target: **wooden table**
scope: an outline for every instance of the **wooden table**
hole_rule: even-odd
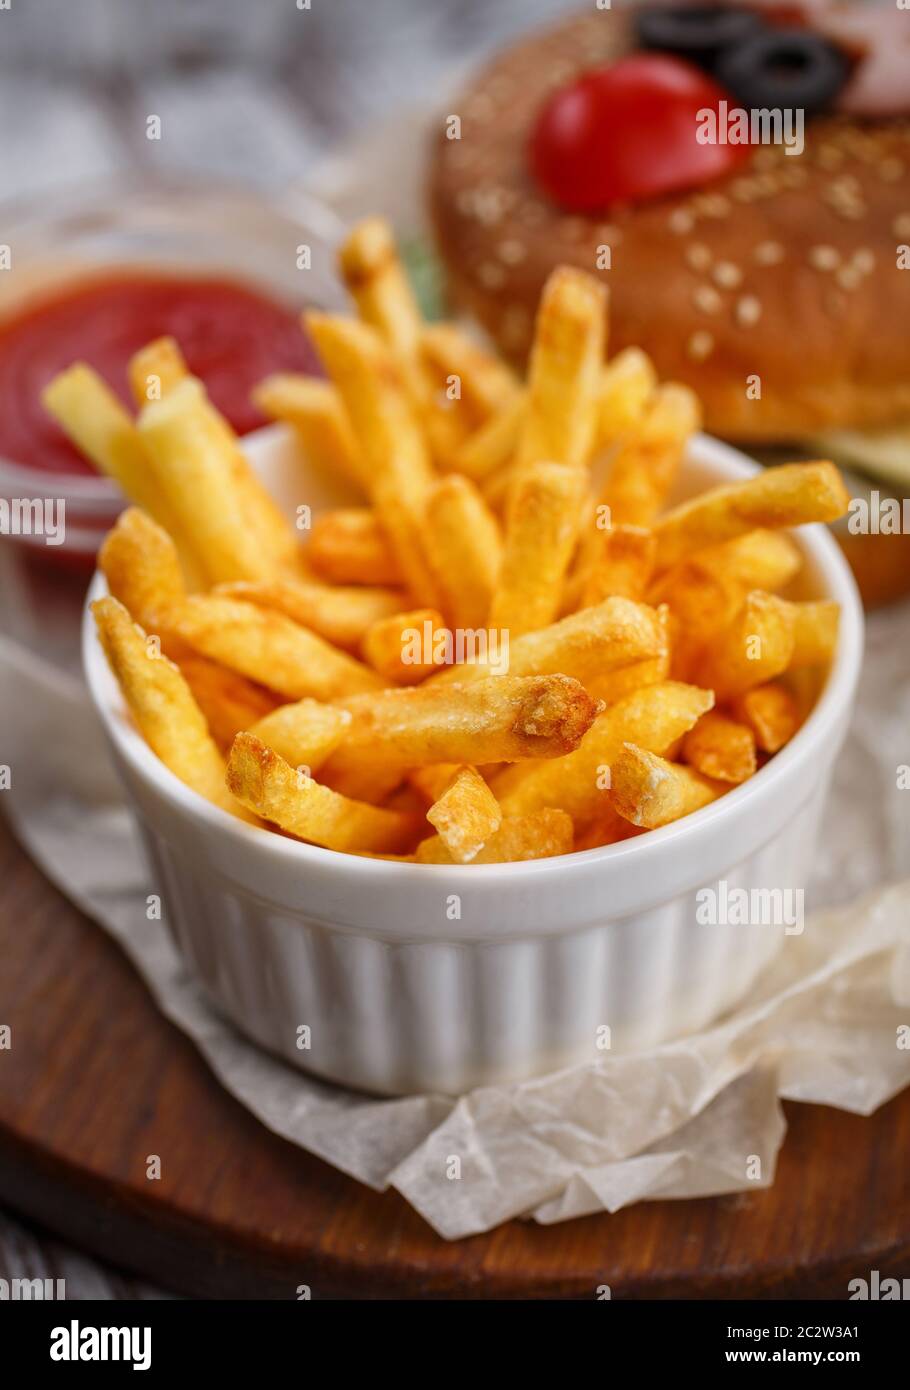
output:
[[[0,1020],[12,1026],[13,1047],[0,1053],[0,1200],[105,1259],[172,1289],[195,1295],[289,1298],[305,1283],[316,1297],[594,1297],[597,1285],[610,1284],[614,1297],[845,1297],[848,1280],[874,1269],[893,1275],[910,1274],[910,1091],[867,1120],[820,1107],[788,1106],[789,1131],[773,1189],[728,1198],[651,1204],[547,1227],[515,1220],[486,1235],[445,1243],[394,1193],[376,1194],[268,1132],[217,1084],[189,1042],[159,1015],[139,978],[113,943],[50,887],[0,822]],[[146,1178],[149,1155],[161,1156],[161,1180]]]

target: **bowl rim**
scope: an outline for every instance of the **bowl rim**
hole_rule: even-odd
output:
[[[132,771],[179,816],[187,816],[206,829],[234,839],[249,853],[259,847],[264,858],[319,872],[357,878],[357,888],[393,889],[418,880],[425,884],[450,882],[453,870],[465,875],[464,883],[482,891],[485,887],[519,883],[566,872],[567,866],[636,866],[712,828],[719,818],[772,791],[776,781],[784,779],[797,761],[810,761],[814,750],[822,748],[851,704],[860,673],[863,642],[863,612],[858,590],[848,564],[825,525],[816,524],[792,529],[799,544],[816,567],[827,595],[841,606],[837,651],[822,689],[808,717],[790,742],[745,782],[734,787],[716,801],[668,825],[618,843],[546,858],[499,864],[430,865],[373,858],[312,845],[239,820],[189,787],[165,766],[126,717],[121,696],[104,657],[91,614],[91,603],[108,592],[104,574],[96,570],[87,592],[83,614],[82,661],[90,696],[111,742]],[[689,456],[693,462],[716,467],[730,482],[756,475],[761,467],[733,447],[701,433],[691,441]]]

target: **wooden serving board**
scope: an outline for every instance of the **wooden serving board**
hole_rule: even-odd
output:
[[[302,1283],[317,1297],[593,1298],[598,1285],[609,1284],[614,1297],[846,1297],[848,1280],[875,1269],[895,1277],[910,1273],[910,1091],[867,1120],[820,1107],[788,1106],[789,1129],[773,1189],[729,1198],[656,1203],[549,1227],[515,1220],[486,1235],[445,1243],[394,1193],[376,1194],[271,1134],[221,1089],[189,1042],[159,1015],[139,978],[114,944],[47,883],[0,821],[0,1022],[12,1027],[12,1048],[0,1051],[0,1200],[106,1260],[176,1291],[208,1297],[295,1298]],[[161,1181],[145,1177],[149,1154],[162,1157]]]

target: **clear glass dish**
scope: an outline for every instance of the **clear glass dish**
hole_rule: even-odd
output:
[[[2,235],[11,252],[11,268],[0,275],[0,318],[73,279],[121,268],[170,270],[233,279],[259,288],[292,306],[340,307],[345,298],[334,268],[335,249],[342,227],[333,213],[302,193],[273,196],[239,186],[178,178],[136,182],[119,180],[0,206]],[[47,546],[42,536],[2,536],[3,548],[29,549],[33,558],[87,572],[98,545],[124,503],[114,483],[102,476],[43,472],[0,456],[0,499],[65,505],[65,539],[60,546]]]

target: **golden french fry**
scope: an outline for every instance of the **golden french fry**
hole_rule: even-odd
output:
[[[185,595],[185,586],[177,550],[171,537],[146,513],[137,507],[130,507],[121,513],[112,529],[106,536],[98,555],[98,563],[107,580],[110,591],[147,630],[157,630],[168,606],[180,601]]]
[[[573,831],[571,819],[559,809],[545,808],[527,816],[504,817],[499,830],[494,833],[471,862],[475,864],[519,861],[549,857],[570,853],[573,846]],[[440,836],[433,836],[418,844],[415,859],[422,863],[452,864],[456,862],[450,854]]]
[[[282,614],[241,600],[212,594],[191,596],[167,611],[167,620],[174,633],[195,650],[292,700],[310,696],[323,700],[382,687],[382,679],[373,671]]]
[[[529,367],[527,408],[519,438],[516,459],[517,468],[544,460],[581,467],[588,462],[594,442],[597,419],[598,398],[606,337],[607,294],[603,285],[592,276],[566,265],[553,270],[543,289],[538,310]]]
[[[811,601],[790,604],[794,622],[794,645],[791,661],[792,668],[816,665],[828,665],[833,657],[836,646],[840,612],[838,603],[832,601]]]
[[[289,424],[298,435],[307,458],[328,475],[345,477],[368,491],[368,480],[355,435],[336,387],[330,383],[315,377],[293,373],[279,373],[265,378],[253,391],[252,398],[256,406],[267,418]]]
[[[461,396],[468,408],[475,427],[494,417],[519,396],[520,389],[514,374],[498,357],[480,347],[457,325],[450,323],[435,323],[421,329],[419,343],[421,354],[437,376],[443,379],[454,378],[460,383]]]
[[[404,578],[407,590],[418,605],[443,610],[442,591],[428,557],[426,547],[428,541],[422,504],[413,504],[409,498],[402,495],[395,481],[386,478],[375,485],[373,493],[377,516],[389,547]]]
[[[475,485],[466,477],[453,473],[439,480],[429,491],[425,509],[426,552],[444,600],[444,610],[454,628],[479,628],[486,622],[501,560],[502,543],[498,524]]]
[[[177,664],[203,715],[214,740],[222,751],[229,749],[236,733],[249,729],[275,709],[278,701],[275,695],[257,683],[199,654],[188,649],[180,652]]]
[[[139,433],[150,458],[156,479],[183,532],[191,536],[211,581],[266,578],[293,564],[297,546],[296,537],[241,453],[229,426],[207,400],[201,383],[189,377],[173,388],[164,399],[146,404],[139,416]]]
[[[237,814],[242,812],[226,791],[224,783],[224,762],[188,685],[178,669],[155,645],[149,643],[143,630],[134,623],[126,609],[113,597],[107,596],[92,603],[100,641],[132,715],[145,740],[160,759],[181,781],[214,803]]]
[[[496,677],[462,686],[428,684],[412,689],[386,690],[373,695],[346,698],[338,703],[352,713],[353,720],[344,740],[324,767],[324,780],[348,794],[371,799],[383,795],[401,780],[408,769],[432,763],[465,763],[467,752],[478,763],[557,757],[577,746],[600,708],[577,681],[561,675],[524,677]]]
[[[627,741],[661,753],[691,728],[714,704],[713,692],[675,682],[665,682],[633,691],[600,713],[576,751],[549,763],[536,765],[523,776],[510,777],[510,769],[492,780],[491,787],[506,815],[527,814],[546,806],[558,806],[570,815],[577,826],[581,826],[598,814],[610,789],[612,763]]]
[[[773,754],[786,744],[799,728],[800,716],[796,701],[790,691],[778,682],[770,682],[747,691],[733,702],[733,711],[736,717],[752,730],[758,748],[767,753]]]
[[[398,257],[394,235],[388,223],[380,217],[369,217],[355,226],[342,246],[339,255],[339,266],[346,285],[357,306],[361,319],[378,331],[401,363],[416,360],[423,325],[417,302]]]
[[[486,782],[472,766],[459,767],[449,786],[427,811],[426,818],[434,827],[453,860],[458,863],[467,863],[475,859],[486,843],[499,828],[502,821],[502,812]]]
[[[597,604],[612,596],[620,596],[639,601],[644,599],[653,567],[656,545],[654,535],[649,529],[635,526],[616,525],[600,534],[600,551],[586,577],[582,597],[582,606],[587,607]]]
[[[619,353],[602,368],[599,390],[597,440],[597,447],[610,446],[637,426],[644,410],[658,383],[656,371],[649,357],[640,349],[630,346]]]
[[[370,325],[311,311],[303,316],[308,330],[341,397],[358,443],[364,470],[373,497],[379,483],[389,484],[399,495],[403,506],[421,506],[433,476],[428,450],[391,349]]]
[[[802,561],[800,551],[788,535],[782,532],[758,528],[729,541],[703,550],[692,556],[684,563],[700,572],[738,586],[743,593],[751,589],[760,589],[770,592],[776,591],[790,582],[799,571]],[[664,577],[666,581],[676,571],[667,571]]]
[[[527,412],[527,395],[523,390],[508,404],[475,431],[460,448],[453,462],[454,469],[476,482],[481,483],[491,478],[508,465],[517,449]]]
[[[791,605],[773,595],[752,591],[733,620],[703,651],[699,661],[698,672],[701,682],[713,689],[718,700],[729,700],[755,686],[763,684],[785,671],[790,664],[794,647],[794,620]]]
[[[662,619],[653,608],[618,597],[570,615],[547,627],[527,633],[505,646],[498,646],[495,653],[468,663],[456,665],[432,678],[433,685],[467,682],[506,672],[512,675],[561,674],[572,676],[587,686],[590,681],[601,679],[610,673],[664,653],[667,641]]]
[[[644,831],[622,817],[610,801],[605,801],[594,818],[575,838],[574,849],[580,851],[597,848],[622,841],[640,835]]]
[[[658,514],[677,473],[688,439],[699,427],[701,413],[698,399],[688,387],[672,383],[657,387],[645,408],[638,424],[622,444],[613,461],[607,482],[601,497],[601,504],[609,507],[612,525],[651,526]]]
[[[366,634],[376,622],[400,611],[403,596],[399,590],[375,587],[331,587],[294,579],[274,579],[257,581],[238,581],[217,586],[212,593],[246,601],[266,609],[282,613],[297,623],[310,629],[333,644],[351,650],[357,650]]]
[[[731,719],[714,709],[704,714],[682,740],[682,754],[684,761],[704,776],[732,784],[743,782],[756,771],[757,764],[755,739],[750,725]]]
[[[563,584],[577,534],[585,481],[583,472],[574,465],[540,462],[526,465],[517,476],[511,496],[501,565],[489,612],[488,626],[508,631],[511,639],[551,624],[558,613]]]
[[[362,650],[363,659],[391,685],[416,685],[438,668],[433,658],[438,642],[444,642],[449,635],[442,615],[434,609],[418,609],[379,619],[371,626],[363,639]]]
[[[419,818],[409,814],[359,803],[342,796],[295,769],[251,733],[239,733],[233,744],[227,768],[227,787],[244,806],[297,837],[331,849],[350,852],[394,852],[405,848],[413,838]]]
[[[165,514],[150,475],[146,453],[133,421],[119,399],[97,372],[84,363],[77,362],[51,380],[42,393],[42,404],[77,448],[102,472],[116,481],[126,496],[166,527],[171,513]]]
[[[585,682],[590,694],[608,705],[644,687],[667,681],[671,677],[672,623],[670,611],[665,604],[655,610],[658,646],[655,655],[604,671],[600,674],[589,675]]]
[[[441,797],[463,764],[457,763],[436,763],[410,769],[408,773],[408,783],[427,806],[431,805]]]
[[[703,493],[669,512],[655,526],[658,547],[657,566],[662,569],[676,564],[694,552],[732,539],[756,528],[778,529],[816,522],[833,521],[846,512],[849,502],[849,494],[836,467],[829,462],[787,464],[765,469],[743,482],[721,486]]]
[[[128,365],[128,375],[131,391],[136,405],[140,408],[149,401],[161,399],[189,375],[188,367],[178,344],[172,336],[162,336],[152,341],[131,356]]]
[[[312,568],[324,579],[337,584],[398,585],[402,583],[402,573],[390,550],[384,533],[374,512],[368,509],[349,508],[325,512],[314,519],[305,555]]]
[[[310,699],[304,699],[297,702],[283,705],[245,726],[245,730],[252,733],[293,767],[311,775],[318,771],[342,741],[352,722],[349,711]]]
[[[652,829],[668,824],[708,804],[728,789],[725,784],[706,777],[686,766],[670,762],[631,743],[627,743],[613,764],[613,802],[619,814],[635,825]]]

